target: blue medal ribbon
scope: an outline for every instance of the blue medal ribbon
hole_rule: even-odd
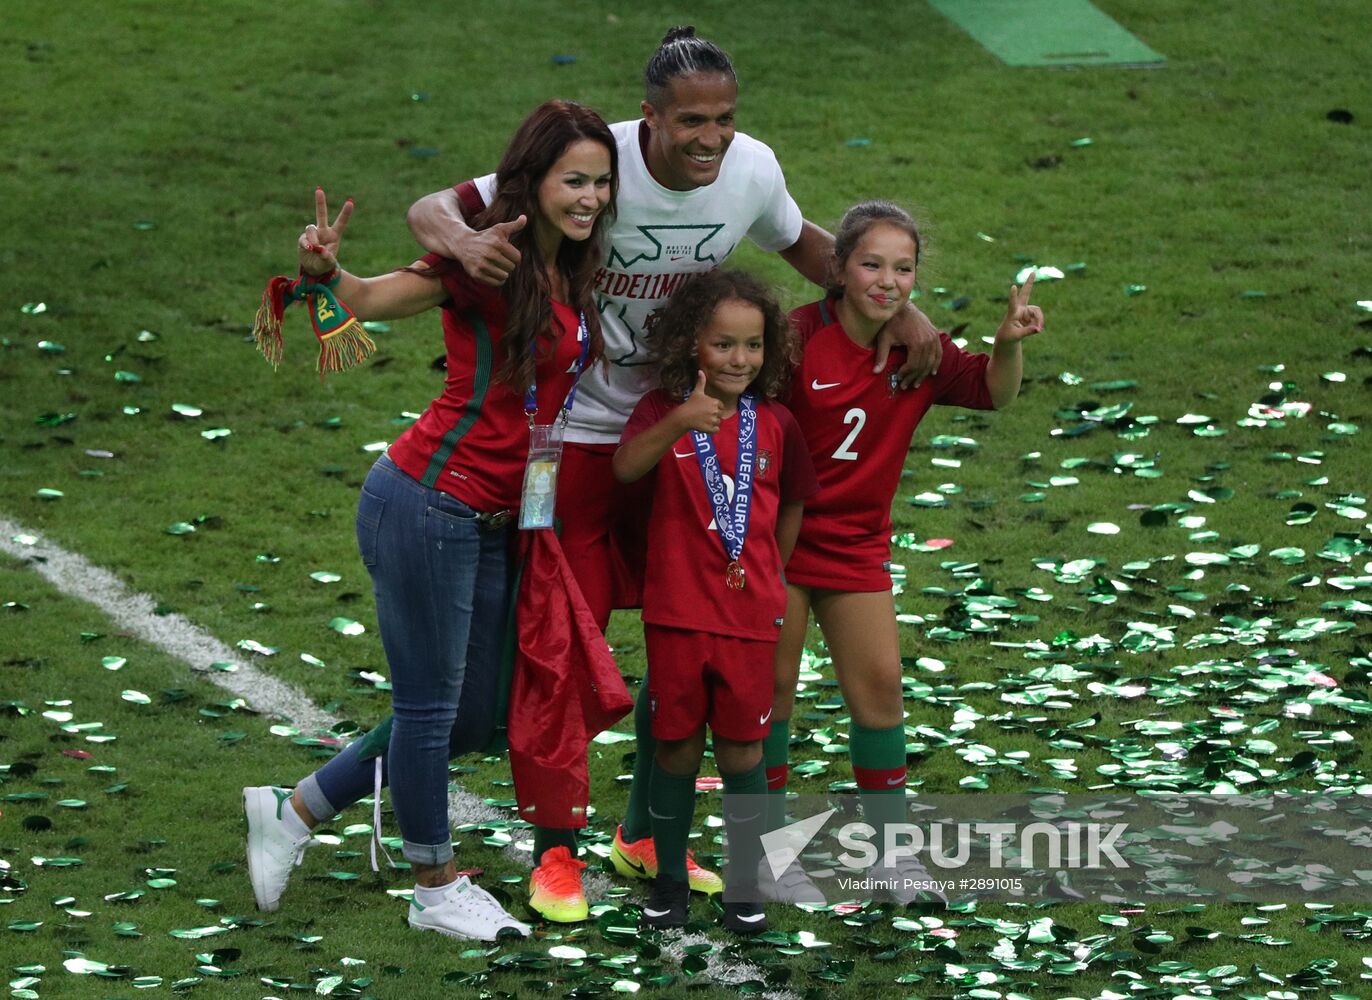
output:
[[[585,369],[589,350],[589,338],[584,314],[580,314],[577,338],[580,346],[577,364],[573,381],[562,407],[562,424],[566,423],[571,411],[578,386]],[[529,386],[526,390],[524,407],[530,426],[534,425],[538,411],[537,396],[537,384],[536,375],[531,378]],[[532,351],[536,348],[531,343],[530,350]]]
[[[692,430],[691,436],[700,469],[714,515],[718,532],[730,565],[725,581],[731,589],[743,589],[743,573],[739,562],[748,532],[757,443],[756,436],[756,412],[753,393],[745,391],[738,400],[738,441],[734,496],[731,505],[716,450],[709,434]]]

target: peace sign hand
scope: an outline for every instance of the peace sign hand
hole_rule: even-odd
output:
[[[1011,286],[1006,314],[996,333],[996,342],[1016,343],[1043,330],[1044,322],[1043,312],[1038,306],[1030,305],[1028,300],[1034,283],[1035,277],[1032,271],[1022,286]]]
[[[322,189],[317,187],[315,193],[316,222],[307,226],[298,241],[299,261],[301,270],[307,274],[315,276],[325,275],[337,267],[337,254],[343,233],[354,208],[352,198],[347,199],[332,224],[328,223],[328,213],[326,196]]]

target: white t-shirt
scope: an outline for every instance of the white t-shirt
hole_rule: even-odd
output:
[[[782,251],[798,242],[804,218],[787,190],[781,168],[769,146],[738,132],[725,154],[717,181],[685,192],[665,188],[649,174],[639,142],[640,120],[612,124],[618,146],[619,184],[616,218],[608,232],[605,261],[594,279],[608,366],[595,365],[582,376],[565,439],[582,443],[618,443],[624,426],[640,398],[655,386],[646,345],[654,313],[689,276],[721,265],[745,235],[765,251]],[[476,189],[488,204],[493,195],[495,176],[489,175],[475,180]]]

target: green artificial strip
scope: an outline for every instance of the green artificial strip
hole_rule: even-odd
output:
[[[1151,48],[1087,0],[930,0],[931,6],[960,27],[1005,64],[1013,66],[1106,65],[1114,64],[1145,65],[1165,63],[1165,57]]]

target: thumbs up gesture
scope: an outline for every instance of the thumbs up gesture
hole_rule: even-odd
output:
[[[717,432],[725,415],[725,407],[723,403],[706,393],[706,374],[700,370],[693,392],[677,410],[678,417],[681,422],[683,430],[695,430],[710,434]]]
[[[512,238],[527,226],[527,217],[523,214],[508,222],[496,223],[485,229],[475,232],[461,244],[458,250],[458,258],[467,272],[473,279],[485,284],[496,286],[502,285],[521,260],[522,253],[514,244]]]

